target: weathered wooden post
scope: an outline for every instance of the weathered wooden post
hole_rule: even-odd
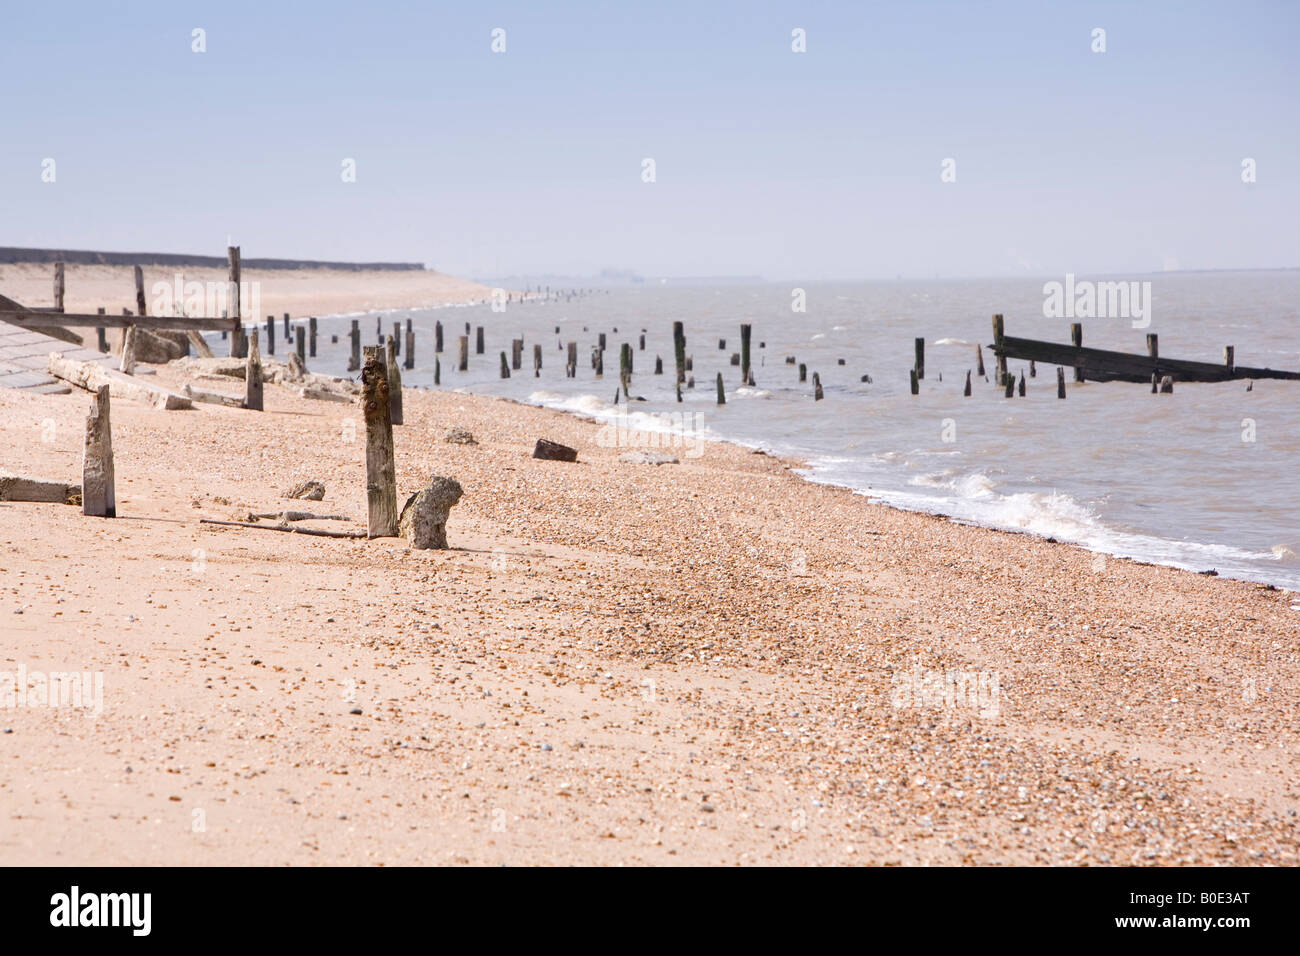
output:
[[[982,346],[978,344],[976,345],[977,359],[977,374],[982,377],[987,378],[982,353]]]
[[[393,437],[387,365],[383,350],[378,347],[365,347],[365,363],[362,373],[362,403],[366,432],[366,472],[368,511],[368,537],[398,536],[398,528]]]
[[[359,326],[359,320],[351,319],[350,340],[350,356],[348,364],[348,371],[358,371],[361,367],[361,344]]]
[[[1082,348],[1082,328],[1081,323],[1071,323],[1071,341],[1075,348]],[[1084,382],[1083,370],[1081,366],[1074,366],[1074,381],[1079,382]]]
[[[311,316],[308,320],[308,353],[309,357],[316,357],[317,351],[317,320],[315,316]]]
[[[602,332],[598,334],[598,348],[603,351],[607,346],[606,333]]]
[[[1148,354],[1151,359],[1158,359],[1158,335],[1153,333],[1147,333],[1146,340]]]
[[[909,377],[910,393],[913,395],[919,395],[919,380],[916,369],[914,366],[909,372]]]
[[[597,378],[603,377],[603,349],[595,349],[593,357],[594,371]]]
[[[106,330],[104,326],[96,327],[98,351],[102,353],[108,353],[110,350],[106,335]],[[99,315],[105,315],[106,311],[105,307],[99,307],[97,311]]]
[[[512,347],[511,366],[512,370],[521,370],[524,339],[521,338],[512,340]]]
[[[815,401],[819,401],[823,399],[823,392],[822,385],[820,380],[819,373],[814,372],[813,376],[814,396]]]
[[[393,425],[403,425],[403,398],[401,377],[396,355],[396,342],[395,337],[389,336],[386,343],[386,359],[387,365],[386,372],[388,383],[390,402],[390,420]]]
[[[1006,359],[1001,350],[1002,342],[1004,335],[1004,322],[1002,314],[994,314],[992,319],[995,356],[995,378],[997,386],[1004,386],[1007,373]]]
[[[673,334],[676,371],[676,379],[679,384],[685,380],[686,363],[684,325],[682,321],[673,321]]]
[[[142,268],[137,264],[134,268],[134,280],[135,286],[137,315],[144,316],[148,314],[144,289],[143,274]]]
[[[655,361],[654,374],[657,375],[662,375],[663,371],[663,364],[661,356],[656,355]]]
[[[1158,375],[1156,371],[1153,371],[1151,375],[1151,394],[1158,394]]]
[[[1025,373],[1022,369],[1018,385],[1018,394],[1020,397],[1024,397],[1026,393],[1026,382]]]
[[[268,315],[266,319],[266,327],[268,351],[268,355],[274,355],[275,345],[275,323],[273,315]]]
[[[435,322],[435,354],[440,354],[443,350],[443,327],[441,321],[439,320]]]
[[[409,316],[406,322],[404,366],[407,369],[414,369],[415,361],[414,350],[415,335],[413,329],[413,321]]]
[[[263,380],[259,344],[259,332],[255,325],[250,332],[245,370],[246,395],[242,407],[252,410],[263,411]]]
[[[1171,375],[1166,375],[1162,377],[1160,384],[1160,392],[1164,394],[1172,394],[1174,385],[1173,379]]]
[[[718,372],[716,377],[717,405],[722,405],[726,404],[722,372]]]
[[[639,339],[639,350],[645,351],[645,334],[640,332]]]
[[[500,378],[505,379],[510,378],[510,368],[505,351],[500,351]]]
[[[435,386],[440,386],[440,358],[436,356],[435,358],[434,381]]]
[[[299,359],[305,369],[306,365],[305,361],[306,355],[306,331],[304,327],[300,325],[295,328],[296,342],[296,352]]]
[[[925,347],[925,340],[922,336],[914,339],[915,365],[918,379],[925,379],[925,361],[924,357]]]
[[[966,397],[970,397],[972,393],[971,371],[968,369],[966,377],[963,395]]]
[[[113,518],[116,514],[115,491],[115,478],[111,438],[110,405],[110,385],[101,385],[92,399],[86,423],[83,459],[82,503],[83,515]]]
[[[802,383],[806,381],[807,368],[805,363],[800,363],[798,367],[799,382]]]
[[[484,337],[484,327],[479,325],[476,329],[476,343],[475,350],[476,354],[483,354],[485,350]]]
[[[137,329],[135,324],[130,324],[124,331],[119,370],[124,373],[133,376],[135,367],[135,348]]]
[[[726,346],[726,342],[725,338],[720,338],[718,342],[718,346],[719,350],[725,350]]]
[[[286,342],[291,341],[292,337],[290,313],[286,312],[282,315],[283,327],[283,331]]]
[[[240,295],[240,248],[231,245],[228,249],[228,270],[227,313],[229,317],[235,319],[230,337],[230,357],[242,358],[244,354],[241,344],[242,334],[242,317]]]
[[[64,307],[65,289],[65,265],[62,261],[54,263],[54,282],[53,291],[54,307],[56,311],[61,312],[65,311]]]
[[[1005,376],[1005,397],[1010,398],[1014,397],[1015,391],[1016,380],[1014,375],[1008,372]]]
[[[741,346],[740,361],[742,376],[742,382],[748,384],[750,373],[750,351],[752,327],[750,324],[741,324],[740,328],[741,336]]]
[[[1230,375],[1235,367],[1235,347],[1230,345],[1224,347],[1223,353],[1224,355],[1224,363]]]
[[[458,371],[467,371],[468,365],[469,339],[468,335],[458,337],[459,352],[458,353]]]
[[[1066,391],[1065,376],[1063,367],[1057,366],[1057,395],[1058,399],[1066,399]]]
[[[567,354],[566,373],[567,377],[576,378],[577,356],[577,341],[570,341],[567,346]]]
[[[1029,363],[1029,377],[1036,377],[1036,365],[1035,361],[1031,359]]]
[[[533,352],[533,356],[535,377],[540,377],[540,372],[542,368],[542,346],[539,344],[534,344]]]

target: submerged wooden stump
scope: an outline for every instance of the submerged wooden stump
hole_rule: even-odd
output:
[[[82,502],[84,516],[116,517],[115,482],[111,437],[110,406],[110,390],[108,385],[101,385],[92,399],[86,423],[83,463]]]

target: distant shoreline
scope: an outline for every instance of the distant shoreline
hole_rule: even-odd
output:
[[[8,247],[0,247],[0,264],[51,264],[57,262],[86,265],[171,266],[224,268],[228,263],[226,257],[146,252],[109,252]],[[426,271],[423,263],[399,263],[389,262],[357,263],[274,258],[242,258],[241,264],[244,269],[284,270],[314,268],[353,271]]]

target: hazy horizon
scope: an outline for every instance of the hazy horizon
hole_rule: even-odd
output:
[[[863,10],[849,3],[668,5],[622,10],[584,2],[539,10],[522,3],[393,12],[329,1],[308,6],[230,4],[199,11],[146,2],[121,10],[81,4],[57,20],[33,6],[7,11],[15,46],[3,101],[8,147],[0,156],[1,245],[221,255],[229,236],[250,257],[422,262],[461,276],[593,276],[610,267],[651,276],[754,276],[770,282],[941,279],[1294,268],[1300,263],[1300,138],[1293,114],[1300,69],[1291,47],[1300,13],[1284,3],[1224,4],[1007,3],[977,8],[958,3],[895,4]],[[793,52],[794,30],[804,30],[806,52]],[[642,181],[645,159],[654,159],[655,180]],[[1255,182],[1243,182],[1244,161],[1253,160]]]

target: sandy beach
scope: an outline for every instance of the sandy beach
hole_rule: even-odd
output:
[[[245,315],[249,321],[265,319],[265,315],[317,316],[369,310],[431,307],[488,299],[492,289],[471,281],[433,271],[350,270],[321,268],[287,269],[249,269],[242,270],[241,282],[258,284],[261,305],[258,316]],[[65,267],[65,312],[94,314],[101,305],[111,314],[120,315],[123,308],[136,309],[133,269],[127,266],[70,264]],[[45,263],[0,264],[0,287],[6,295],[30,308],[52,306],[53,266]],[[174,284],[178,275],[186,281],[223,286],[229,280],[226,268],[145,266],[143,270],[147,300],[152,298],[154,283]]]
[[[112,408],[119,518],[97,520],[67,505],[0,502],[0,670],[103,672],[103,713],[67,707],[2,710],[0,861],[11,864],[1138,864],[1296,864],[1298,597],[1258,585],[1103,557],[1065,545],[884,508],[846,490],[803,482],[792,463],[720,442],[665,466],[620,462],[630,445],[603,447],[598,425],[552,411],[449,391],[408,391],[395,442],[399,501],[436,475],[454,476],[466,490],[449,523],[450,551],[411,551],[403,539],[341,540],[198,524],[295,507],[352,517],[311,527],[365,528],[364,433],[358,406],[303,400],[287,387],[268,384],[263,414],[213,406],[170,412],[116,400]],[[0,391],[0,442],[6,471],[79,482],[88,396]],[[127,305],[132,283],[114,274],[99,288],[69,268],[69,308]],[[444,276],[392,274],[392,289],[348,308],[412,304]],[[295,293],[289,279],[267,311],[345,311],[325,285]],[[577,464],[532,460],[540,436],[579,448]],[[323,502],[285,501],[281,490],[305,478],[325,482]],[[41,299],[4,267],[4,291],[33,306]],[[149,379],[178,389],[187,373],[170,365]],[[444,443],[451,427],[470,429],[478,445]]]

